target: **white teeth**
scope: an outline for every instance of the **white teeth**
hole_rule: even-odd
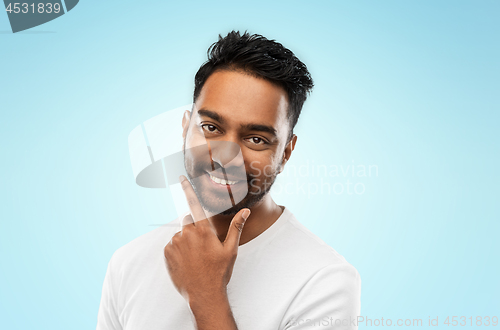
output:
[[[218,178],[209,174],[211,180],[219,184],[226,185],[232,185],[238,182],[236,181],[231,181]]]

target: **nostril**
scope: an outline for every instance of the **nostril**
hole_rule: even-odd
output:
[[[240,166],[244,163],[242,155],[241,150],[238,144],[233,142],[227,141],[211,141],[209,146],[209,150],[210,156],[213,161],[218,163],[224,167],[236,166]]]

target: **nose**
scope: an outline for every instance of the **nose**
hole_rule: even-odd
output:
[[[244,166],[244,161],[240,147],[237,143],[229,141],[209,141],[209,150],[211,157],[213,161],[218,163],[225,168],[238,167]]]

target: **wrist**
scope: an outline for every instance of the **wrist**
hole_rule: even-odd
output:
[[[225,309],[229,307],[229,303],[227,295],[226,288],[211,292],[202,292],[190,294],[188,299],[188,303],[195,316],[198,311],[209,310],[220,310]]]
[[[223,291],[210,293],[205,295],[196,295],[191,297],[188,302],[196,323],[198,329],[209,330],[207,329],[228,330],[237,330],[237,326],[231,311],[227,294],[225,288]]]

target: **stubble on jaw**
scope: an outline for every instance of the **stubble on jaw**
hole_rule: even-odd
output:
[[[266,175],[261,186],[257,183],[262,180],[247,172],[247,193],[243,199],[234,205],[231,202],[230,197],[220,202],[214,200],[210,201],[210,197],[206,196],[209,191],[203,191],[196,183],[196,174],[205,175],[205,170],[212,170],[212,165],[204,164],[200,162],[197,164],[192,164],[194,163],[193,159],[189,159],[186,157],[185,146],[185,140],[183,149],[184,155],[184,165],[189,178],[193,184],[193,188],[201,205],[204,209],[212,214],[218,214],[230,216],[235,216],[242,208],[252,208],[264,199],[264,198],[269,192],[279,173],[280,166],[273,170],[272,175]],[[220,205],[213,205],[217,203]]]

